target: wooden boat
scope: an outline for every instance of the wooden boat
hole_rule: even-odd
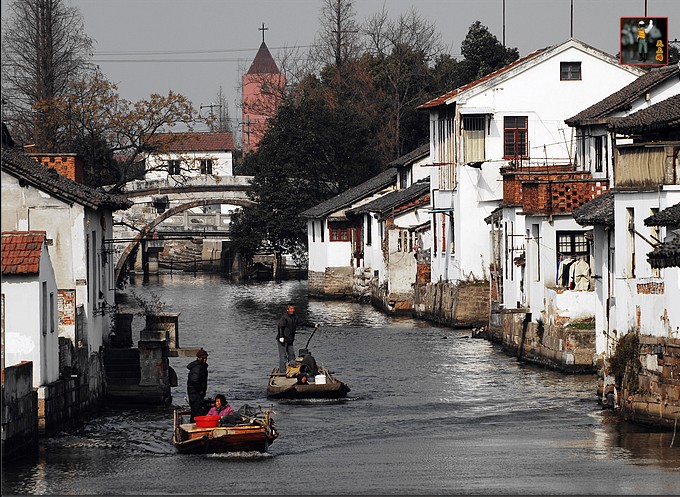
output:
[[[274,426],[274,422],[270,415],[270,411],[256,411],[246,406],[239,410],[240,420],[234,425],[226,426],[201,427],[194,423],[190,423],[191,414],[190,410],[179,409],[174,411],[174,429],[172,441],[178,452],[195,454],[222,453],[242,451],[253,451],[266,452],[269,445],[280,435]]]
[[[336,399],[346,397],[350,389],[346,384],[336,378],[327,370],[319,366],[319,374],[325,382],[316,381],[313,383],[298,383],[297,377],[286,377],[285,374],[280,374],[278,366],[271,371],[267,388],[267,393],[268,397],[278,399]]]

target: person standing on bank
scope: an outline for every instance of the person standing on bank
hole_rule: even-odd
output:
[[[203,405],[207,390],[208,370],[207,358],[209,354],[202,347],[196,354],[197,359],[186,365],[189,371],[187,381],[187,390],[191,412],[190,422],[194,422],[195,416],[200,416],[204,414],[203,409]]]
[[[295,360],[295,356],[294,343],[297,326],[318,328],[319,324],[300,318],[295,312],[295,306],[291,302],[287,307],[287,312],[282,315],[278,322],[277,340],[279,355],[279,374],[285,374],[287,364]]]

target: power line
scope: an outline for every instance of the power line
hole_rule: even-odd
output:
[[[246,52],[250,53],[257,52],[257,48],[245,48],[241,49],[221,49],[205,50],[201,49],[197,50],[160,50],[124,51],[98,51],[94,52],[94,55],[129,55],[133,56],[138,55],[162,55],[185,54],[199,54],[204,53],[208,54],[215,53],[223,53]],[[310,48],[318,45],[294,45],[292,46],[269,47],[270,50],[281,50],[295,48]]]

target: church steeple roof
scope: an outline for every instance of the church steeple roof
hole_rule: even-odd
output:
[[[280,72],[277,65],[272,56],[265,42],[263,41],[247,73],[248,74],[279,74]]]

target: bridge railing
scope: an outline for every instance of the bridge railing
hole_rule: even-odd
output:
[[[212,231],[214,230],[225,231],[229,230],[230,224],[230,214],[218,213],[201,213],[199,214],[186,211],[185,212],[169,217],[157,226],[158,231],[168,230],[203,231]]]
[[[178,176],[169,176],[163,179],[145,180],[136,180],[131,182],[126,185],[126,192],[132,192],[168,188],[175,188],[184,186],[197,187],[213,187],[217,186],[238,187],[244,187],[249,185],[253,177],[251,176],[230,176],[203,175],[190,177]]]

